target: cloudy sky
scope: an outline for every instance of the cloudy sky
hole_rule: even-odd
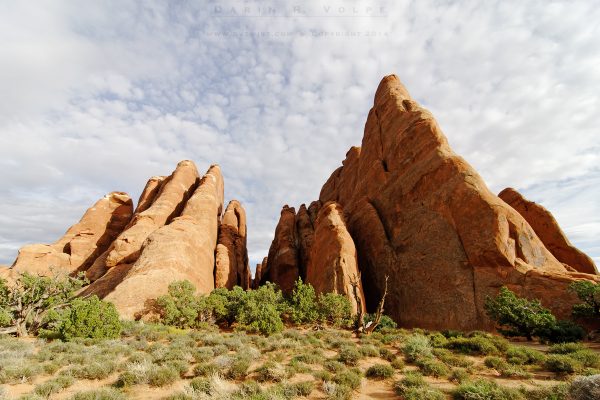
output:
[[[495,193],[510,185],[552,210],[573,242],[600,262],[600,8],[595,1],[470,1],[324,0],[289,2],[253,0],[227,2],[206,0],[165,3],[113,1],[0,1],[0,168],[0,263],[11,264],[20,245],[37,242],[53,242],[101,196],[115,189],[129,192],[136,200],[149,176],[169,174],[180,159],[193,159],[202,172],[212,163],[219,163],[224,173],[227,199],[241,199],[249,216],[249,253],[255,263],[267,253],[282,204],[298,205],[317,198],[321,185],[342,160],[349,146],[360,144],[365,120],[378,83],[385,74],[396,73],[417,100],[434,113],[453,147],[477,169]]]

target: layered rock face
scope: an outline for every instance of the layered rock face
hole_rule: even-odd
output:
[[[237,285],[247,290],[250,285],[251,275],[248,263],[246,229],[246,217],[245,210],[237,200],[232,200],[228,205],[223,216],[219,231],[219,236],[216,251],[216,259],[215,282],[215,287],[224,287],[230,289]]]
[[[276,228],[274,239],[269,250],[266,267],[261,272],[261,284],[269,281],[277,284],[284,293],[291,293],[295,282],[299,276],[298,255],[296,225],[296,216],[295,209],[286,205],[281,212],[279,221]]]
[[[557,260],[579,272],[597,274],[597,269],[592,259],[574,246],[570,242],[558,224],[552,213],[542,206],[523,197],[519,192],[512,188],[507,188],[500,192],[498,196],[523,216],[544,244],[547,249],[555,256]]]
[[[266,267],[268,258],[264,257],[261,263],[257,264],[253,280],[252,281],[252,288],[254,289],[259,287],[261,283],[263,270],[266,270]]]
[[[362,285],[359,279],[359,273],[356,249],[352,238],[347,230],[341,206],[334,202],[328,202],[322,206],[315,221],[314,230],[310,238],[311,243],[306,268],[305,281],[313,286],[318,294],[332,292],[344,295],[350,299],[354,313],[358,312],[358,306],[353,294],[351,280],[356,279],[358,283],[358,294],[361,299],[362,312],[365,312],[365,302]]]
[[[6,272],[7,276],[14,275],[25,272],[47,276],[56,273],[72,273],[79,270],[84,270],[91,265],[96,258],[109,247],[111,243],[130,221],[133,213],[133,202],[127,194],[122,192],[112,192],[103,197],[87,210],[79,222],[68,229],[64,236],[51,245],[35,244],[25,246],[20,249],[17,257],[10,270]]]
[[[190,280],[201,293],[208,293],[214,289],[217,246],[220,231],[223,235],[220,244],[228,246],[232,256],[227,265],[235,274],[235,283],[247,289],[251,284],[251,275],[248,263],[246,244],[247,231],[245,211],[238,201],[232,200],[223,215],[224,185],[220,168],[214,164],[201,179],[193,162],[188,160],[180,162],[169,177],[153,177],[147,182],[134,213],[132,200],[125,193],[115,192],[106,196],[89,209],[79,223],[70,228],[63,238],[52,245],[27,246],[22,249],[13,268],[1,272],[2,276],[9,278],[23,271],[44,275],[55,273],[55,266],[67,273],[85,272],[93,282],[82,291],[82,295],[96,295],[114,303],[123,318],[138,318],[152,311],[152,300],[167,292],[169,283],[178,280]]]
[[[286,288],[296,273],[320,288],[330,290],[342,280],[347,294],[347,279],[356,268],[361,271],[367,308],[373,312],[384,290],[385,276],[389,276],[388,295],[385,305],[386,313],[402,325],[436,329],[493,329],[493,324],[486,317],[483,306],[486,296],[495,295],[503,284],[523,297],[538,298],[560,318],[567,318],[576,299],[566,288],[571,282],[578,279],[599,280],[599,276],[572,272],[572,268],[563,266],[564,258],[531,220],[518,212],[490,191],[477,173],[468,163],[453,152],[432,115],[415,102],[395,75],[384,77],[376,92],[373,106],[368,115],[361,147],[350,148],[342,164],[326,182],[313,209],[301,207],[296,216],[293,208],[284,207],[269,253],[268,272],[262,271],[262,281],[271,280]],[[283,278],[274,270],[292,271]],[[356,250],[357,267],[353,267],[353,245]],[[346,262],[346,270],[339,268],[340,260]],[[318,219],[310,217],[320,208]],[[347,226],[348,237],[342,233]]]
[[[284,293],[290,293],[296,280],[300,278],[314,287],[317,293],[333,292],[344,295],[350,300],[354,312],[358,311],[350,280],[359,276],[356,249],[352,238],[347,230],[342,208],[338,203],[330,202],[322,206],[320,201],[314,201],[308,208],[303,204],[299,207],[298,214],[293,207],[284,206],[268,256],[262,264],[257,266],[255,281],[263,283],[269,281],[278,285]],[[359,294],[364,312],[365,301],[362,286],[359,280]]]
[[[187,202],[180,216],[176,217],[170,223],[159,228],[149,235],[140,252],[140,256],[120,282],[105,298],[115,304],[121,315],[126,318],[138,317],[139,313],[143,312],[149,301],[167,292],[169,283],[179,280],[189,280],[200,293],[210,293],[214,288],[215,251],[217,244],[218,227],[223,207],[224,186],[219,166],[211,166]]]

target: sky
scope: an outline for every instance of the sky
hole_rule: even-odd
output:
[[[600,9],[595,1],[473,1],[323,0],[288,2],[261,0],[219,1],[57,1],[15,2],[0,0],[0,223],[0,264],[12,264],[19,247],[29,243],[52,243],[98,199],[110,191],[127,191],[136,201],[149,176],[170,174],[179,160],[193,159],[202,173],[217,162],[224,173],[226,199],[240,199],[248,214],[249,256],[253,265],[267,254],[282,205],[297,206],[318,199],[319,190],[351,145],[360,145],[365,121],[378,83],[387,74],[396,73],[417,101],[433,112],[454,150],[474,166],[494,193],[510,186],[551,210],[572,242],[600,263]]]

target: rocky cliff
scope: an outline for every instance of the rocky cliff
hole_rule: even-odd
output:
[[[351,147],[344,160],[323,185],[318,200],[298,208],[283,206],[267,257],[257,266],[255,276],[251,277],[246,246],[248,234],[245,210],[238,201],[232,200],[224,211],[224,183],[219,166],[213,165],[201,178],[193,162],[181,161],[171,175],[153,177],[146,183],[135,210],[128,194],[113,191],[98,202],[54,244],[23,246],[12,268],[0,272],[10,279],[24,271],[42,274],[84,272],[92,282],[83,292],[114,302],[124,318],[138,318],[151,309],[153,299],[165,293],[171,281],[188,279],[204,294],[218,287],[255,288],[268,281],[278,284],[285,293],[290,293],[298,277],[312,284],[318,293],[337,292],[350,298],[356,311],[350,278],[362,276],[360,292],[368,311],[373,311],[381,297],[385,281],[389,277],[385,312],[403,326],[436,329],[493,329],[482,308],[487,295],[495,295],[501,286],[507,286],[521,296],[538,298],[560,318],[567,318],[576,299],[566,288],[577,279],[600,280],[592,260],[570,243],[550,212],[511,189],[493,195],[477,172],[452,150],[433,116],[416,102],[394,74],[382,79],[368,114],[361,147]]]
[[[231,269],[234,277],[228,286],[236,284],[249,288],[251,279],[247,256],[245,211],[238,201],[232,200],[223,215],[224,185],[220,168],[214,164],[201,179],[194,163],[188,160],[180,162],[169,177],[153,177],[146,183],[135,210],[129,196],[120,192],[114,192],[106,196],[87,210],[79,223],[71,227],[64,236],[52,245],[31,245],[23,247],[12,267],[1,273],[10,279],[23,272],[45,275],[57,273],[85,273],[92,283],[82,291],[83,295],[96,295],[114,303],[124,318],[139,318],[152,309],[152,300],[165,293],[170,282],[185,279],[191,281],[201,293],[208,293],[215,288],[215,256],[220,244],[231,251],[231,264],[227,264],[227,270]],[[223,262],[218,265],[223,270]]]
[[[549,220],[548,215],[529,217],[518,205],[508,204],[490,191],[475,170],[463,159],[453,152],[433,116],[414,101],[396,76],[391,74],[381,81],[366,121],[362,146],[350,148],[341,166],[334,171],[322,188],[317,205],[335,201],[337,214],[344,214],[345,226],[354,244],[368,309],[373,311],[382,293],[386,275],[390,276],[386,312],[403,326],[415,326],[434,329],[493,329],[483,310],[484,298],[495,293],[504,284],[520,295],[539,299],[560,317],[568,317],[575,297],[565,289],[575,279],[598,280],[598,276],[570,245],[554,221],[551,228],[538,228],[536,221]],[[311,262],[306,260],[307,250],[313,260],[331,260],[319,265],[319,277],[313,282],[330,286],[334,276],[339,277],[337,260],[347,258],[348,251],[338,247],[334,256],[331,252],[335,247],[323,245],[313,232],[307,233],[305,212],[294,213],[294,209],[285,206],[269,252],[267,271],[262,271],[262,281],[271,280],[287,288],[295,275],[301,276]],[[560,239],[549,238],[548,231]]]

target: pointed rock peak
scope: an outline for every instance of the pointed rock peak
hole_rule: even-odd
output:
[[[395,74],[393,74],[384,77],[380,83],[375,94],[374,104],[380,104],[385,101],[385,98],[391,95],[395,96],[401,100],[412,100],[412,99],[408,91]]]
[[[245,211],[243,207],[239,201],[234,199],[229,202],[226,209],[222,219],[222,225],[226,225],[234,227],[239,235],[245,237],[246,235],[246,215]]]
[[[165,176],[152,176],[147,182],[138,200],[138,204],[135,210],[135,214],[141,213],[150,207],[155,199],[158,195],[167,177]]]

